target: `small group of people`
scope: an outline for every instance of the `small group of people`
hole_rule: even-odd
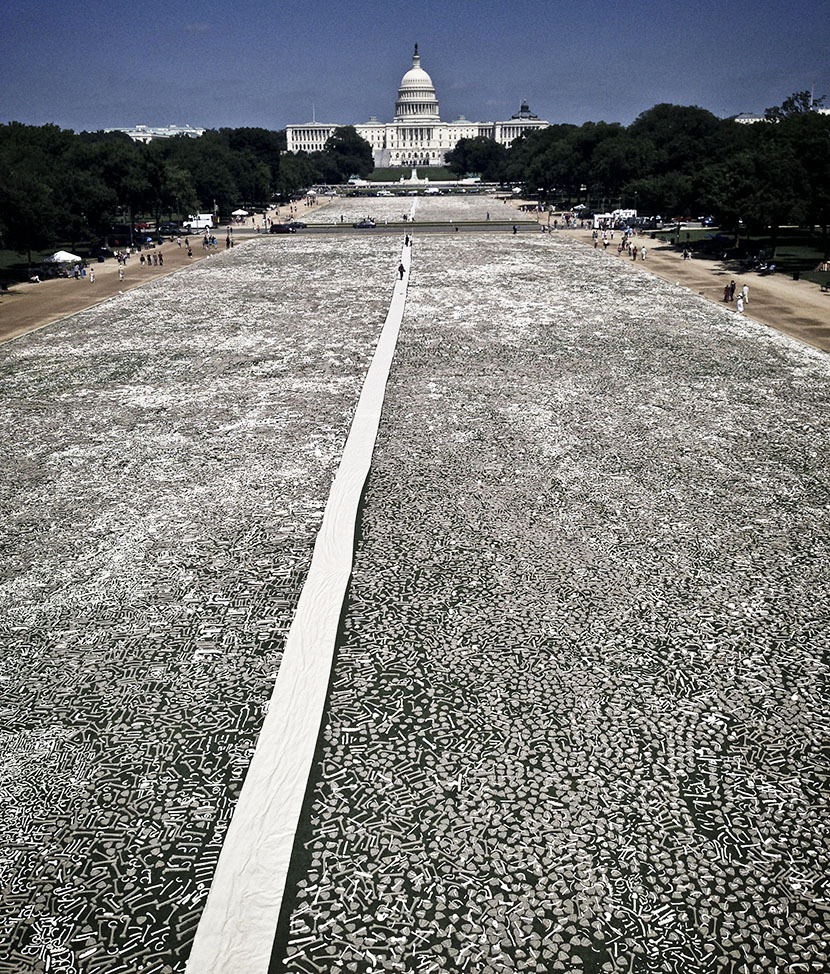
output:
[[[88,268],[84,265],[79,264],[74,267],[73,276],[75,280],[88,279],[91,284],[95,284],[95,275],[94,268],[90,267]]]
[[[635,239],[636,231],[632,228],[623,228],[622,236],[617,246],[618,255],[622,256],[626,252],[630,258],[635,261],[639,258],[645,262],[648,250],[644,244],[638,246]],[[614,227],[600,229],[593,229],[592,237],[595,250],[601,242],[605,251],[613,241],[615,234]]]
[[[738,294],[736,302],[736,312],[740,314],[743,313],[745,305],[748,304],[749,287],[745,284]],[[724,285],[724,291],[723,302],[730,303],[735,300],[735,296],[737,285],[733,278],[728,285]]]
[[[143,252],[142,252],[139,259],[142,267],[147,266],[156,266],[163,267],[164,265],[163,253],[161,252],[149,254],[146,255],[146,260]]]
[[[629,236],[627,240],[622,240],[618,246],[618,253],[621,257],[626,250],[629,257],[635,262],[639,257],[642,261],[646,261],[647,249],[644,243],[638,247],[637,242],[633,240],[633,236]]]

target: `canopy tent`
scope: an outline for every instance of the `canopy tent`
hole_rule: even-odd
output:
[[[249,215],[249,211],[242,209],[238,209],[232,212],[232,216],[245,216]]]
[[[44,259],[44,263],[78,263],[82,262],[82,258],[65,251],[59,251]]]

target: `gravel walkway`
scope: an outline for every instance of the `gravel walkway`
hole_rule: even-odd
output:
[[[822,694],[828,646],[828,360],[825,356],[621,264],[612,265],[557,239],[519,238],[510,241],[416,239],[410,295],[370,482],[313,802],[295,865],[299,881],[290,922],[279,938],[277,971],[670,972],[686,974],[826,969],[827,863],[822,820],[828,709]]]

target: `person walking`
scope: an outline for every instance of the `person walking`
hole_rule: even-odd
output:
[[[749,288],[747,284],[745,284],[742,289],[741,294],[744,304],[748,304],[748,298]]]
[[[736,311],[738,314],[742,314],[744,309],[744,304],[743,295],[742,293],[738,295],[736,306]]]
[[[728,303],[730,300],[730,285],[728,284],[724,285],[723,301],[724,303]]]
[[[647,251],[645,246],[643,245],[641,249],[641,258],[644,262],[645,260]]]
[[[94,268],[90,268],[89,275],[89,280],[91,284],[94,284],[95,280],[95,275]]]
[[[728,286],[729,290],[729,299],[730,301],[734,299],[735,292],[736,288],[736,283],[733,278]]]
[[[123,281],[124,279],[124,268],[123,266],[119,266],[119,281]]]
[[[402,280],[404,276],[405,272],[405,268],[402,262],[401,262],[398,267],[399,279]]]

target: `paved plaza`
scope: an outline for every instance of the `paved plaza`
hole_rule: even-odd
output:
[[[676,972],[682,974],[819,971],[827,967],[826,703],[829,359],[821,353],[567,238],[544,234],[416,237],[408,298],[357,537],[356,557],[318,750],[272,967],[284,972]],[[3,461],[0,581],[3,711],[0,783],[1,974],[177,974],[183,970],[236,798],[252,754],[339,457],[391,294],[400,243],[394,236],[254,241],[0,348]]]

